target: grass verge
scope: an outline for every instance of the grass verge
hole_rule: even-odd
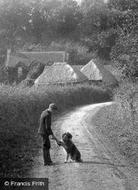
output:
[[[93,121],[96,127],[96,129],[99,133],[103,135],[110,140],[111,144],[113,144],[120,153],[121,154],[126,157],[130,164],[134,165],[138,164],[138,141],[137,134],[138,136],[136,124],[133,128],[133,131],[130,127],[131,125],[130,118],[128,117],[123,118],[119,117],[119,106],[118,104],[114,104],[100,109],[95,116],[94,115]]]

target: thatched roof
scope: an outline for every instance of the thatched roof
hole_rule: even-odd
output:
[[[95,59],[96,60],[92,60],[86,65],[81,69],[81,72],[86,75],[89,79],[90,80],[101,80],[105,83],[109,85],[114,85],[118,84],[118,81],[117,80],[110,71],[108,71],[100,61]]]
[[[55,63],[51,66],[47,67],[46,66],[44,72],[36,79],[35,84],[51,84],[68,83],[72,83],[88,81],[87,77],[81,73],[78,69],[70,67],[72,66],[70,65],[65,62],[57,62],[59,63]]]
[[[93,60],[89,61],[91,62],[87,62],[89,63],[87,64],[81,68],[81,72],[88,77],[89,80],[102,80],[102,75],[96,64],[95,64]]]

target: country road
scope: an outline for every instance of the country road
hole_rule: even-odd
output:
[[[73,136],[73,140],[76,145],[80,151],[82,155],[83,163],[64,163],[65,155],[64,150],[56,145],[55,141],[52,141],[52,145],[51,154],[52,159],[55,164],[52,166],[43,166],[42,151],[41,149],[35,159],[34,166],[30,172],[28,176],[33,177],[44,178],[49,177],[49,189],[52,190],[138,190],[138,178],[137,168],[132,168],[118,152],[112,147],[111,143],[105,140],[104,137],[100,136],[92,123],[92,117],[101,107],[110,105],[112,103],[108,102],[109,103],[104,103],[89,105],[77,108],[74,110],[64,114],[56,121],[52,127],[53,131],[59,139],[64,132],[70,132]]]

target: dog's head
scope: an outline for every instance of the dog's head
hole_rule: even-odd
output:
[[[63,143],[64,142],[66,142],[71,140],[72,138],[72,137],[71,133],[67,132],[68,133],[64,133],[62,136]]]

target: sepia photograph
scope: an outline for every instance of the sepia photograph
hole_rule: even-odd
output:
[[[138,0],[0,0],[0,190],[138,190]]]

